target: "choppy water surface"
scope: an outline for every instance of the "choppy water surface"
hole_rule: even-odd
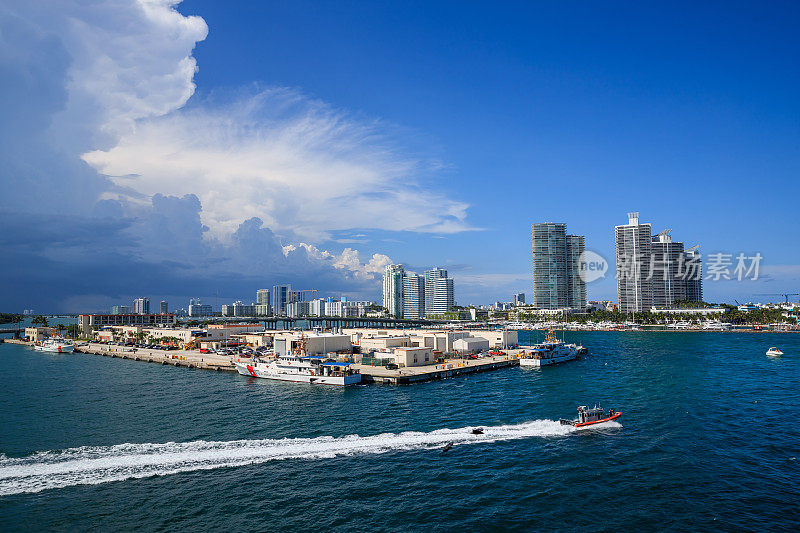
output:
[[[47,354],[5,344],[0,349],[0,530],[70,529],[75,530],[164,529],[264,530],[337,528],[349,530],[566,529],[617,531],[621,529],[797,529],[800,525],[800,433],[794,419],[800,405],[800,334],[590,332],[567,334],[568,341],[582,341],[591,354],[576,362],[542,370],[515,368],[411,386],[365,386],[343,389],[257,380],[236,375],[184,369],[95,356]],[[574,416],[575,405],[596,403],[625,412],[619,422],[583,430],[559,425],[558,418]],[[777,344],[787,355],[778,359],[766,358],[764,351]],[[485,428],[481,436],[469,432],[476,425]],[[455,445],[445,454],[440,448],[449,441]]]

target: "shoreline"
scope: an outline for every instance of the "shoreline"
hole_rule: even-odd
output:
[[[406,367],[390,370],[384,367],[354,363],[354,368],[358,369],[362,376],[361,384],[408,384],[424,382],[510,367],[519,365],[519,356],[523,348],[503,349],[503,354],[473,359],[454,358],[433,365]],[[90,342],[85,345],[77,345],[73,353],[102,356],[184,368],[238,373],[233,361],[241,361],[239,357],[201,353],[196,350],[165,350],[127,347]],[[557,329],[553,331],[569,333],[754,333],[800,333],[798,330],[730,330],[726,331],[694,329],[652,329],[647,328],[636,330],[585,330]],[[7,338],[0,339],[0,343],[14,344],[33,348],[34,342]],[[515,331],[542,332],[547,330],[526,329]]]

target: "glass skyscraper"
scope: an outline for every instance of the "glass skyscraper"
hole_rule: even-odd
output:
[[[586,305],[586,292],[585,279],[581,276],[580,265],[581,258],[585,250],[585,236],[566,234],[566,223],[538,223],[531,226],[532,242],[533,276],[533,305],[540,309],[560,309],[565,308],[584,309]]]
[[[388,265],[385,269],[383,276],[383,307],[387,309],[388,313],[396,318],[404,318],[404,283],[405,271],[402,265]]]

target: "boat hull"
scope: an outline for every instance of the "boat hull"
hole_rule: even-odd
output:
[[[73,345],[68,345],[44,346],[40,346],[36,345],[34,349],[41,351],[53,353],[70,353],[74,352],[75,346]]]
[[[520,366],[539,367],[552,365],[569,361],[577,358],[577,353],[570,353],[546,358],[521,358],[519,362]]]
[[[618,412],[613,415],[604,419],[588,422],[583,423],[579,423],[575,422],[573,425],[577,428],[590,426],[607,422],[616,420],[621,416],[622,412]]]
[[[341,376],[328,376],[305,374],[279,373],[260,368],[256,365],[246,363],[234,362],[235,366],[239,374],[250,377],[283,381],[316,384],[343,386],[358,385],[361,381],[361,374],[356,374]]]

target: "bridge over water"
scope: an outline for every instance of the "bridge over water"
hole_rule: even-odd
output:
[[[340,328],[375,328],[380,327],[387,328],[416,328],[428,325],[444,324],[446,321],[426,320],[407,320],[349,317],[305,317],[299,318],[277,317],[261,317],[256,321],[264,324],[265,329],[289,329],[301,327],[329,329]]]

